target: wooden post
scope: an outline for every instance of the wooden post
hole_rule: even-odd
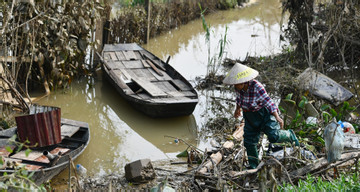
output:
[[[111,7],[107,5],[105,9],[105,17],[102,18],[96,21],[95,41],[95,43],[99,42],[96,47],[95,52],[101,53],[101,52],[103,48],[104,44],[108,43],[109,25],[110,27],[109,21],[110,19]],[[97,54],[94,54],[94,63],[97,63],[100,59]]]
[[[147,27],[146,42],[144,43],[148,43],[149,42],[150,32],[150,25],[151,9],[151,1],[149,0],[145,0],[145,10],[147,14]]]

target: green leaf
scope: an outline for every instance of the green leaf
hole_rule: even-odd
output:
[[[278,107],[281,113],[286,113],[286,111],[283,107],[279,106]]]
[[[188,152],[189,151],[185,150],[184,151],[176,155],[176,157],[188,157]]]
[[[295,119],[296,119],[297,122],[301,117],[301,115],[299,111],[299,110],[297,110]]]
[[[350,105],[347,101],[344,101],[342,108],[344,110],[345,110],[349,109]]]
[[[292,100],[286,99],[284,99],[284,101],[294,105],[296,105],[296,102]]]
[[[25,152],[26,157],[28,157],[31,151],[31,149],[26,149]]]
[[[293,93],[291,93],[287,95],[285,99],[290,100],[292,99]]]
[[[28,176],[28,178],[30,178],[34,175],[35,171],[34,171],[30,172],[30,174]]]
[[[11,147],[7,146],[4,148],[10,153],[14,152],[13,151],[13,149]]]
[[[306,101],[305,100],[301,100],[298,105],[299,108],[304,109],[305,107]]]
[[[337,112],[333,109],[330,109],[330,114],[334,117],[338,116],[337,115]]]
[[[330,105],[326,104],[324,105],[322,105],[320,109],[322,111],[328,110],[330,107],[331,109]]]

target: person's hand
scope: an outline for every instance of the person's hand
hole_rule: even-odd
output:
[[[279,117],[277,118],[276,119],[280,125],[281,129],[283,129],[284,125],[284,124],[283,120]]]
[[[241,116],[241,108],[237,106],[235,112],[234,113],[234,117],[237,118]]]
[[[281,129],[283,129],[284,125],[284,123],[282,119],[277,112],[274,112],[273,114],[279,124]]]

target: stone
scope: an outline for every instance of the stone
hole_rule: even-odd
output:
[[[149,181],[154,179],[156,175],[150,159],[142,159],[126,164],[125,167],[125,177],[127,181],[132,182],[139,182],[141,183]]]

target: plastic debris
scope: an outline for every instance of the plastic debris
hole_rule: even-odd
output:
[[[315,117],[310,117],[312,116],[308,117],[306,120],[306,123],[307,125],[316,126],[317,122],[317,118]]]
[[[313,160],[317,159],[315,155],[311,151],[304,149],[300,149],[300,153],[302,157],[308,160]],[[280,150],[279,150],[275,152],[269,154],[269,155],[274,157],[279,160],[283,158],[284,156],[284,149]],[[286,156],[290,156],[290,154],[295,150],[291,147],[285,149],[286,155]]]
[[[342,127],[344,126],[341,121],[337,123],[333,121],[325,127],[324,136],[327,159],[329,163],[332,163],[340,159],[342,151],[343,151],[344,147],[344,142],[345,138],[344,133]]]
[[[355,134],[356,132],[352,124],[348,122],[343,122],[344,127],[343,128],[343,132],[346,133]]]
[[[76,170],[77,172],[80,176],[85,177],[87,172],[87,169],[80,164],[77,164],[76,166]]]

